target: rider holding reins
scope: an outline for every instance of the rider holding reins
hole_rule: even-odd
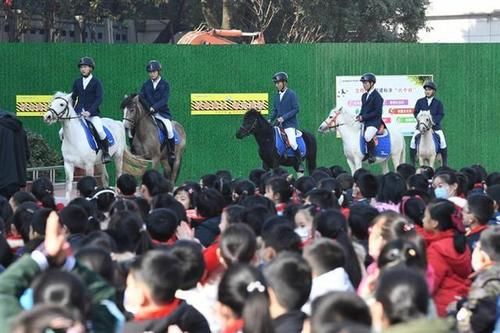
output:
[[[170,94],[170,88],[169,84],[160,74],[162,67],[159,61],[155,60],[150,60],[146,66],[146,71],[148,72],[149,78],[142,86],[140,93],[141,97],[145,99],[148,103],[150,108],[150,113],[156,118],[162,121],[166,128],[167,132],[167,141],[168,159],[170,164],[173,164],[175,157],[175,143],[173,126],[171,121],[172,117],[168,106],[168,102]]]
[[[360,79],[366,92],[361,97],[362,105],[360,113],[355,119],[363,124],[364,138],[367,144],[367,152],[362,161],[368,160],[369,163],[374,163],[376,160],[375,152],[376,146],[374,138],[383,123],[382,118],[383,99],[379,92],[375,88],[376,78],[373,73],[364,73]]]
[[[425,97],[417,100],[414,111],[415,119],[422,110],[429,110],[434,124],[432,128],[439,137],[440,139],[440,152],[443,166],[447,166],[447,146],[443,132],[440,123],[444,116],[444,110],[442,102],[435,97],[435,95],[437,88],[436,84],[432,81],[426,81],[423,86],[425,94]],[[412,164],[415,165],[416,151],[416,144],[415,140],[418,133],[420,133],[417,128],[412,138],[410,144],[410,159]]]
[[[109,144],[102,124],[99,106],[101,105],[103,97],[103,89],[102,84],[92,73],[95,67],[95,61],[90,57],[86,56],[81,58],[77,66],[80,68],[81,78],[75,79],[72,90],[72,100],[76,103],[74,108],[77,114],[82,116],[92,123],[98,134],[100,141],[100,146],[102,150],[102,163],[108,163],[112,160],[109,154]]]
[[[275,120],[279,125],[283,127],[288,139],[290,146],[294,152],[298,167],[297,172],[304,172],[304,168],[302,164],[302,159],[300,151],[298,147],[296,135],[296,130],[298,126],[297,114],[299,113],[299,107],[297,95],[294,91],[288,88],[288,75],[284,72],[279,72],[274,74],[272,79],[278,91],[274,98],[273,109],[269,120],[272,124]]]

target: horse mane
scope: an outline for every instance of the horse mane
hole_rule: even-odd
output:
[[[253,109],[249,109],[245,114],[245,117],[252,116],[257,116],[255,117],[266,119],[262,116],[261,112],[256,110],[257,109],[251,108]]]
[[[124,109],[125,108],[129,106],[131,104],[134,97],[137,96],[137,93],[132,93],[130,94],[125,96],[125,97],[120,106],[120,108]]]

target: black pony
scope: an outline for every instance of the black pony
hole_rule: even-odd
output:
[[[263,163],[263,168],[266,170],[279,168],[279,165],[288,166],[293,166],[296,172],[298,169],[298,164],[296,158],[294,157],[279,156],[275,144],[275,136],[273,127],[268,122],[257,110],[251,109],[245,113],[242,124],[236,133],[236,138],[241,139],[251,134],[255,136],[259,149],[258,153]],[[307,163],[307,168],[310,175],[316,167],[316,162],[317,146],[315,137],[310,132],[302,131],[302,136],[305,142],[306,148],[306,152],[305,159]]]

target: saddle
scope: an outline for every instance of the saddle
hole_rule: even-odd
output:
[[[94,126],[90,121],[86,119],[84,120],[80,119],[80,123],[84,130],[89,145],[96,153],[103,148],[102,147],[101,141],[98,133]],[[115,144],[115,140],[111,133],[107,127],[103,125],[103,128],[110,147]]]
[[[283,129],[278,127],[274,127],[275,145],[278,155],[284,157],[294,157],[295,155],[294,151],[290,147],[288,139]],[[307,151],[304,139],[300,130],[296,130],[297,145],[302,157],[304,157]]]
[[[159,141],[161,145],[161,149],[162,151],[165,145],[166,145],[166,141],[168,136],[168,132],[164,123],[159,119],[153,116],[157,129]],[[176,145],[180,143],[180,139],[178,134],[174,126],[173,128],[174,136],[174,140]]]
[[[288,136],[286,133],[284,128],[280,126],[275,127],[279,129],[279,133],[287,149],[290,148],[291,148],[289,141]],[[296,138],[302,137],[302,132],[296,129],[295,131],[296,133]]]

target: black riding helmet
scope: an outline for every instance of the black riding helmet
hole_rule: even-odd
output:
[[[150,60],[147,65],[146,67],[146,71],[149,72],[157,71],[161,71],[161,67],[162,69],[160,62],[156,60]]]
[[[283,72],[279,72],[274,74],[272,79],[274,83],[280,82],[286,82],[288,81],[288,77],[287,73]]]
[[[78,67],[82,67],[80,66],[86,65],[92,68],[93,70],[95,67],[95,63],[93,59],[90,57],[86,56],[81,58],[77,66]]]
[[[376,76],[372,73],[366,73],[361,76],[360,81],[363,82],[367,81],[369,82],[376,83]]]
[[[424,89],[428,88],[433,90],[436,91],[437,89],[437,88],[436,84],[432,81],[426,81],[423,86]]]

